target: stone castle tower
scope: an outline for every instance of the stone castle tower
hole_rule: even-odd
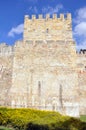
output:
[[[48,15],[47,14],[45,19],[41,14],[37,19],[35,15],[33,15],[31,20],[26,14],[24,21],[24,26],[23,41],[20,41],[16,42],[14,46],[12,47],[1,44],[1,51],[0,55],[1,67],[0,88],[1,92],[0,97],[0,104],[2,105],[14,107],[26,107],[35,108],[43,110],[52,110],[59,111],[60,113],[72,116],[79,116],[79,105],[82,109],[83,104],[80,105],[80,96],[79,98],[80,89],[79,84],[81,84],[82,80],[79,82],[79,76],[83,77],[77,73],[80,72],[81,66],[79,68],[79,65],[81,61],[77,53],[76,54],[75,43],[72,34],[72,21],[71,14],[67,14],[67,16],[65,19],[63,14],[60,14],[60,15],[59,19],[55,13],[52,18]],[[84,98],[81,99],[84,101]],[[82,111],[84,112],[84,108]],[[6,48],[8,49],[3,49]]]

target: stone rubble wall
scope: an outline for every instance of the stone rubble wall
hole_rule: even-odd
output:
[[[20,47],[18,42],[15,47],[15,53],[13,66],[12,83],[12,87],[10,90],[10,95],[11,103],[10,101],[12,107],[27,107],[40,109],[51,110],[59,111],[64,114],[71,115],[73,114],[69,111],[79,108],[78,105],[79,100],[77,91],[78,89],[78,82],[77,71],[76,62],[75,62],[77,58],[75,49],[75,45],[72,41],[68,43],[63,42],[65,41],[56,42],[54,41],[50,43],[46,41],[45,43],[44,40],[41,44],[39,40],[39,43],[37,42],[23,44],[23,42]],[[76,114],[79,116],[79,113]],[[62,49],[65,48],[64,50]],[[75,104],[75,109],[74,107]]]
[[[5,44],[1,43],[3,44],[0,44],[0,105],[5,106],[3,105],[7,106],[9,103],[8,94],[9,96],[9,90],[12,85],[12,75],[13,61],[13,47],[11,46],[9,46],[4,43]]]
[[[78,82],[79,86],[79,91],[80,105],[80,114],[82,115],[86,115],[86,51],[85,54],[81,53],[82,54],[78,54],[78,58],[77,63],[78,67],[77,65],[78,69],[78,80],[79,84]]]
[[[0,105],[8,105],[18,107],[30,107],[44,109],[50,109],[50,110],[54,109],[60,111],[58,112],[62,112],[62,106],[68,115],[72,107],[72,112],[73,112],[76,108],[78,112],[78,103],[77,105],[78,100],[79,100],[80,108],[80,114],[86,114],[86,107],[85,103],[86,93],[86,75],[85,71],[86,61],[86,54],[79,54],[75,55],[75,51],[74,50],[75,46],[74,43],[70,44],[67,43],[65,44],[61,41],[56,42],[55,40],[52,45],[52,41],[41,41],[39,40],[34,43],[34,42],[29,41],[29,43],[23,44],[23,42],[17,42],[14,47],[8,46],[5,44],[1,44],[0,47],[0,93]],[[51,83],[55,91],[48,89],[44,89],[45,83],[46,81],[46,85],[48,85],[47,80],[49,80],[51,86]],[[38,85],[40,80],[40,83],[43,88],[41,91],[42,94],[39,96],[41,96],[40,100],[38,95],[40,91],[38,93]],[[71,86],[69,90],[68,83],[73,85],[73,79],[75,82],[75,78],[76,80],[76,86],[75,85],[72,90]],[[32,81],[31,80],[31,75],[35,76],[32,76],[32,80],[34,80],[35,84],[34,84],[32,89],[29,87]],[[62,103],[61,105],[60,98],[60,86],[62,86]],[[78,85],[77,84],[77,76],[75,71],[79,72],[78,73]],[[14,100],[11,102],[12,96],[15,101]],[[75,74],[72,75],[73,69]],[[58,75],[56,79],[55,80],[55,75]],[[76,96],[77,91],[79,94],[79,98],[77,94]],[[76,62],[78,66],[76,69],[76,64],[75,65]],[[45,96],[47,100],[47,102],[45,102],[45,101]],[[47,68],[46,71],[48,72],[45,72],[45,68]],[[67,79],[66,81],[66,77],[70,77]],[[47,99],[49,95],[50,99]],[[75,100],[77,96],[77,102]],[[78,87],[75,87],[79,85],[79,89]],[[41,99],[40,104],[39,103],[39,99],[40,101]],[[75,105],[75,109],[74,108],[74,103]],[[55,85],[57,86],[55,89]],[[65,50],[62,49],[65,48]],[[46,91],[47,95],[45,93]],[[71,81],[69,80],[72,79]],[[66,86],[64,85],[67,84]],[[70,115],[72,114],[71,112]],[[75,96],[74,95],[75,92]]]
[[[38,40],[64,40],[68,41],[72,40],[73,36],[72,38],[72,25],[71,14],[67,14],[66,19],[63,14],[60,14],[60,15],[59,19],[55,13],[53,16],[53,18],[52,18],[48,15],[46,15],[46,19],[45,17],[44,19],[42,15],[39,15],[39,16],[37,19],[35,15],[33,15],[31,19],[30,19],[28,15],[25,16],[24,23],[24,38],[23,36],[24,42],[25,42],[29,40],[35,41]]]

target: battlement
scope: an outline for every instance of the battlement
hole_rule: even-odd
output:
[[[5,44],[7,43],[1,43],[0,46],[0,56],[9,56],[13,54],[14,50],[12,49],[15,47]]]
[[[84,71],[86,74],[86,49],[80,49],[79,53],[78,51],[77,54],[78,58],[77,61],[78,69],[81,70],[79,71],[83,73]]]
[[[84,58],[85,57],[86,59],[86,49],[80,49],[80,51],[76,52],[78,56],[79,57],[83,57]]]
[[[44,16],[40,14],[39,16],[38,14],[38,18],[36,15],[32,15],[31,19],[28,15],[25,15],[24,24],[24,32],[23,37],[24,43],[29,40],[34,40],[32,41],[39,40],[56,40],[56,41],[58,40],[69,41],[73,40],[72,31],[72,20],[71,15],[70,13],[66,15],[66,18],[64,14],[60,14],[59,18],[58,16],[57,18],[57,14],[53,14],[52,17],[48,14],[46,14],[45,18]]]
[[[79,54],[86,54],[86,49],[80,49]]]
[[[42,14],[38,15],[38,18],[36,15],[32,15],[30,19],[29,15],[25,15],[25,19],[33,20],[37,20],[40,19],[38,20],[42,19],[40,20],[45,19],[46,20],[50,19],[54,20],[52,19],[65,20],[71,20],[72,18],[71,19],[71,14],[70,13],[66,14],[66,18],[64,14],[60,14],[59,18],[57,15],[58,14],[53,14],[51,17],[50,14],[46,14],[45,18]]]

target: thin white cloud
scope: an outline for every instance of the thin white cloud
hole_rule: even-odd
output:
[[[75,26],[75,30],[74,28],[75,35],[77,35],[81,36],[86,37],[86,22],[84,21],[82,22],[81,22]]]
[[[34,7],[30,6],[28,9],[28,11],[29,11],[34,14],[37,14],[38,13],[38,9],[35,5]]]
[[[57,13],[61,10],[63,9],[63,5],[61,4],[56,5],[55,7],[49,6],[44,7],[40,10],[36,7],[38,6],[30,6],[28,9],[28,11],[32,13],[33,14],[39,14],[39,12],[45,15],[46,14],[50,14],[51,15],[55,13]]]
[[[54,7],[49,6],[47,7],[43,7],[42,9],[42,13],[47,14],[47,13],[50,14],[58,13],[62,8],[63,10],[63,5],[61,4],[59,4]]]
[[[17,35],[18,33],[18,35],[22,33],[23,33],[23,31],[24,25],[22,24],[19,25],[15,27],[11,27],[13,28],[8,32],[8,36],[10,37],[14,37],[16,33]]]
[[[84,8],[80,8],[80,9],[76,11],[76,17],[75,22],[78,23],[82,22],[86,20],[86,7],[82,7]]]
[[[76,11],[76,18],[74,19],[75,27],[74,27],[74,36],[75,36],[75,38],[78,40],[77,47],[79,49],[85,48],[86,49],[86,7],[80,8],[79,10]],[[79,39],[79,40],[78,40]]]

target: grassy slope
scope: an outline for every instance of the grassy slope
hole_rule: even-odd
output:
[[[86,122],[86,115],[82,115],[80,118],[81,120],[82,121]]]
[[[41,130],[58,130],[58,128],[61,128],[61,130],[83,130],[83,128],[86,128],[86,124],[81,122],[79,119],[71,118],[67,116],[63,116],[57,112],[44,111],[29,109],[18,109],[4,108],[0,108],[0,125],[9,126],[11,126],[18,130],[33,130],[31,129],[36,130],[34,129],[39,130],[40,130],[41,127]]]

